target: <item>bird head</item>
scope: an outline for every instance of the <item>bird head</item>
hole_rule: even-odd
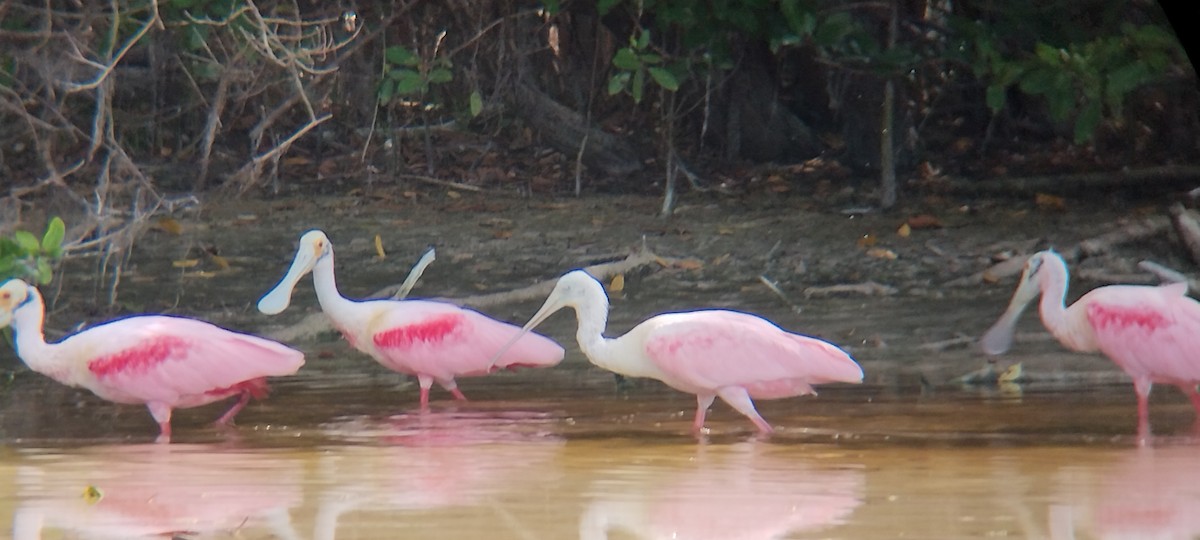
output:
[[[980,340],[981,349],[988,355],[999,355],[1005,353],[1011,347],[1015,333],[1015,326],[1026,307],[1040,294],[1043,280],[1046,273],[1045,267],[1049,264],[1063,264],[1061,257],[1052,250],[1046,250],[1034,254],[1027,259],[1018,285],[1006,310]]]
[[[30,285],[19,279],[10,279],[0,286],[0,328],[8,326],[11,322],[14,314],[17,309],[27,303],[30,297],[29,293]]]
[[[314,268],[319,261],[328,256],[332,256],[332,245],[325,233],[319,230],[311,230],[302,235],[293,263],[281,281],[269,292],[261,298],[258,304],[258,309],[265,314],[272,315],[282,312],[290,303],[292,292],[297,283]]]

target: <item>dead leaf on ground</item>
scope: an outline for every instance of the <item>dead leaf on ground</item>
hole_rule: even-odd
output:
[[[198,265],[200,261],[199,259],[184,259],[172,261],[172,266],[175,268],[190,268],[194,267]]]
[[[374,245],[377,255],[379,259],[386,259],[386,253],[383,246],[381,235],[376,234],[374,238]]]
[[[904,223],[898,228],[897,233],[901,238],[907,238],[911,236],[912,230],[911,226],[907,223]]]
[[[166,216],[162,216],[157,219],[155,223],[155,228],[176,236],[181,235],[183,231],[183,225],[178,221],[173,218]]]
[[[458,199],[462,196],[459,192],[450,190],[452,191],[446,191],[446,196],[452,199]]]
[[[1066,203],[1064,197],[1042,193],[1037,193],[1035,196],[1035,205],[1040,209],[1054,211],[1066,211]]]
[[[226,270],[230,269],[231,265],[226,258],[219,255],[209,254],[212,261],[218,268],[222,270]]]
[[[687,259],[683,259],[676,262],[674,266],[681,269],[688,270],[697,270],[703,268],[704,264],[702,261],[692,258]]]
[[[608,286],[609,293],[618,293],[623,291],[625,285],[625,281],[624,274],[618,274],[613,277]]]
[[[919,214],[908,218],[907,223],[911,228],[916,230],[923,229],[934,229],[943,227],[943,223],[935,216],[928,214]]]
[[[890,249],[882,248],[873,248],[866,251],[867,255],[873,257],[888,260],[894,260],[898,258],[898,255]]]

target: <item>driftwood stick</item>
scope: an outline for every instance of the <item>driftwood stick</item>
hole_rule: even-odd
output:
[[[994,194],[1007,196],[1030,195],[1037,193],[1085,193],[1124,187],[1144,190],[1154,187],[1165,190],[1181,187],[1193,187],[1200,176],[1200,167],[1187,165],[1170,165],[1165,166],[1126,170],[1057,175],[1053,175],[983,180],[956,180],[951,183],[950,189],[957,192],[966,193]]]
[[[510,291],[457,298],[437,298],[441,301],[478,308],[544,298],[549,295],[557,281],[557,277],[530,286]],[[662,266],[670,266],[673,261],[658,256],[646,249],[630,255],[624,259],[617,261],[598,264],[582,268],[597,279],[603,281],[610,277],[628,272],[641,267],[656,263]]]
[[[835,295],[840,294],[855,294],[869,296],[889,296],[897,293],[897,288],[871,281],[866,282],[853,284],[841,284],[819,287],[810,287],[804,290],[804,294],[806,298]]]
[[[1200,265],[1200,225],[1192,212],[1183,207],[1182,204],[1176,203],[1171,206],[1169,210],[1175,229],[1192,260],[1195,264]]]

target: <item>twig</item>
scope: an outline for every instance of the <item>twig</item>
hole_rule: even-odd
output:
[[[814,296],[827,296],[841,294],[856,294],[870,296],[887,296],[895,294],[898,292],[896,288],[871,281],[854,284],[841,284],[829,286],[817,287],[810,287],[804,290],[805,298],[810,298]]]
[[[477,192],[486,192],[486,190],[480,187],[453,181],[449,181],[422,175],[406,174],[396,174],[397,178],[416,180],[426,183],[463,190]]]
[[[759,280],[770,290],[775,294],[795,313],[802,313],[802,308],[791,301],[783,291],[771,280],[764,275],[759,275]]]

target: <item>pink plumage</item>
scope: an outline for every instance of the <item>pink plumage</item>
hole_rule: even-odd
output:
[[[56,343],[46,343],[42,331],[44,304],[37,289],[19,280],[10,280],[0,287],[0,326],[13,325],[18,355],[32,369],[70,386],[87,388],[101,398],[121,404],[145,404],[160,426],[160,440],[169,441],[171,409],[195,407],[236,396],[240,399],[218,422],[227,423],[254,397],[264,397],[267,392],[266,377],[292,375],[304,364],[303,354],[273,341],[224,329],[206,322],[182,317],[154,315],[133,316],[104,323],[67,337]]]
[[[577,336],[581,349],[593,364],[625,376],[655,378],[674,388],[697,396],[697,408],[693,426],[694,432],[702,430],[708,408],[717,396],[751,420],[761,432],[768,433],[773,429],[756,411],[752,398],[775,399],[814,393],[812,385],[835,382],[860,383],[863,377],[861,368],[845,351],[823,340],[789,332],[756,315],[728,310],[705,310],[657,315],[641,323],[622,336],[611,339],[603,337],[608,311],[608,299],[601,284],[584,271],[573,271],[562,276],[543,305],[524,327],[528,331],[558,310],[568,306],[575,309],[579,325]]]
[[[1149,433],[1148,398],[1153,384],[1158,383],[1175,385],[1188,396],[1200,416],[1200,396],[1195,388],[1200,378],[1200,304],[1186,295],[1187,285],[1183,283],[1155,286],[1115,285],[1100,287],[1085,294],[1068,308],[1064,301],[1068,284],[1068,271],[1065,261],[1053,251],[1043,251],[1030,257],[1008,310],[983,337],[981,342],[985,352],[996,355],[1006,352],[1011,345],[1015,324],[1025,306],[1041,293],[1039,309],[1044,325],[1068,349],[1084,352],[1102,352],[1132,378],[1138,399],[1138,430],[1143,442]]]
[[[293,264],[277,286],[259,301],[259,310],[268,314],[279,313],[288,306],[293,288],[302,277],[311,272],[320,305],[335,326],[353,347],[367,354],[389,369],[417,377],[420,387],[420,407],[428,407],[430,388],[435,381],[458,399],[466,400],[455,381],[457,377],[485,375],[497,370],[519,367],[549,367],[559,364],[565,355],[562,347],[545,337],[534,334],[523,336],[499,358],[494,358],[503,345],[521,333],[520,327],[490,318],[478,312],[444,302],[411,300],[350,300],[341,295],[336,286],[332,244],[322,231],[310,231],[303,235]]]

